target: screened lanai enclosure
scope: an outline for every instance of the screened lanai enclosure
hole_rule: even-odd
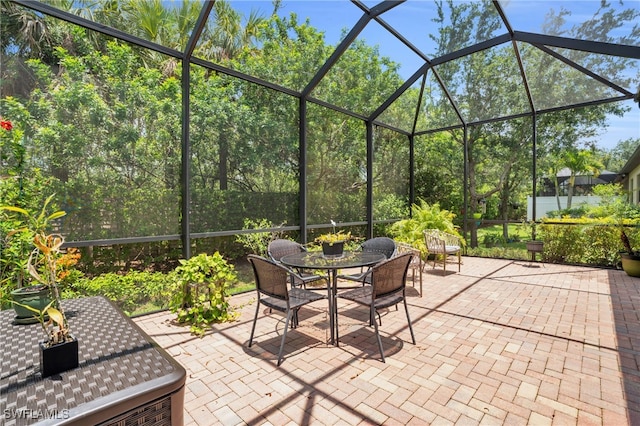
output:
[[[303,243],[335,223],[367,238],[381,226],[409,216],[411,205],[421,199],[453,211],[466,231],[470,215],[480,209],[500,220],[521,220],[527,196],[536,195],[541,177],[552,168],[551,158],[566,150],[595,146],[607,134],[612,118],[637,128],[640,74],[640,4],[636,1],[260,1],[2,1],[1,114],[3,125],[0,159],[3,203],[55,193],[59,207],[68,212],[60,226],[70,245],[82,246],[151,241],[180,240],[184,257],[189,257],[193,240],[277,227],[297,234]]]

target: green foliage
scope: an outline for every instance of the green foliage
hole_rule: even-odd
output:
[[[545,261],[557,263],[579,263],[583,253],[583,249],[582,245],[576,243],[581,240],[582,233],[580,228],[575,226],[543,224],[538,227],[539,231],[537,239],[544,241],[544,248],[543,257]]]
[[[609,155],[604,159],[605,163],[605,168],[608,170],[619,172],[631,157],[639,145],[640,147],[640,137],[636,138],[631,138],[619,141],[615,147],[608,153]]]
[[[28,111],[14,98],[9,96],[0,100],[0,111],[3,111],[4,117],[0,116],[4,126],[0,127],[0,165],[2,166],[0,170],[0,175],[11,176],[23,176],[26,154],[26,150],[23,138],[25,137],[24,124],[30,117]]]
[[[27,284],[34,275],[28,275],[29,260],[35,248],[34,239],[37,235],[43,236],[51,228],[51,222],[64,216],[65,212],[59,210],[49,213],[50,208],[55,210],[54,195],[50,195],[39,206],[34,206],[35,201],[41,200],[41,194],[25,202],[25,208],[15,205],[6,205],[0,206],[0,307],[7,307],[10,299],[10,292]],[[6,188],[10,186],[0,180],[0,188]],[[39,181],[35,181],[35,187],[42,188]],[[47,238],[40,238],[43,242]],[[34,256],[34,263],[38,262]]]
[[[181,70],[175,59],[123,43],[45,15],[37,16],[47,34],[29,37],[13,14],[6,19],[19,25],[7,33],[7,55],[29,66],[34,78],[24,79],[24,73],[5,72],[2,83],[16,79],[21,85],[18,96],[1,100],[0,111],[15,123],[15,132],[2,141],[0,176],[33,176],[41,166],[68,214],[61,226],[69,241],[180,234]],[[343,222],[361,222],[366,216],[366,132],[362,120],[315,103],[308,103],[307,152],[299,152],[299,101],[296,97],[193,64],[190,68],[191,230],[193,234],[240,229],[245,218],[299,224],[299,160],[307,155],[308,223],[319,224],[331,216]],[[456,212],[462,211],[464,167],[468,165],[472,178],[468,188],[473,212],[479,199],[496,188],[504,194],[499,203],[489,199],[490,214],[528,190],[529,156],[531,122],[526,119],[469,127],[468,164],[464,165],[461,130],[416,136],[416,194],[426,200],[437,200],[440,206]],[[320,30],[295,18],[244,19],[220,1],[196,49],[196,55],[299,92],[304,89],[334,50]],[[456,92],[471,94],[469,101],[460,105],[462,115],[483,120],[501,107],[519,113],[526,104],[520,80],[503,77],[521,75],[513,66],[511,47],[504,45],[441,65],[441,74]],[[402,84],[397,65],[363,40],[353,43],[312,92],[322,100],[367,116],[379,105]],[[105,18],[104,25],[130,29],[133,34],[169,47],[184,47],[201,6],[192,1],[166,8],[158,3],[97,2],[90,11]],[[374,126],[374,220],[405,218],[408,193],[408,146],[404,135]],[[437,49],[444,54],[486,35],[501,24],[496,14],[486,14],[490,2],[465,5],[441,1],[436,26]],[[605,108],[540,115],[538,141],[542,155],[551,150],[546,141],[569,145],[601,123]],[[114,266],[123,270],[174,267],[176,246],[164,260],[154,249],[135,244],[93,248],[105,256],[86,257],[93,274]],[[419,92],[414,85],[380,116],[383,122],[408,130],[418,116],[417,131],[460,122],[457,117],[447,123],[447,106],[425,104],[423,112],[414,114]],[[225,238],[191,240],[196,252],[220,250],[228,256],[243,254],[232,236]],[[582,94],[570,84],[551,94],[545,85],[531,84],[537,98],[553,101]],[[6,179],[14,183],[10,198],[29,203],[39,195],[15,179]],[[637,16],[614,13],[598,29],[604,36]],[[601,75],[616,75],[625,65],[594,59]],[[549,74],[563,72],[555,66],[540,67],[539,80],[550,81]],[[593,20],[571,28],[571,32],[592,32]],[[540,53],[534,49],[525,51],[532,67],[539,63]],[[13,228],[0,220],[0,237]],[[18,246],[10,246],[6,260],[17,255]],[[264,250],[264,242],[255,241],[256,250]],[[446,20],[450,8],[455,20]],[[6,198],[0,183],[0,200]],[[376,235],[383,225],[375,224]],[[80,6],[76,13],[88,12]]]
[[[332,246],[334,243],[345,242],[349,241],[351,238],[351,233],[341,230],[337,232],[325,233],[320,235],[315,238],[314,241],[321,244],[326,243]]]
[[[281,238],[282,233],[280,232],[268,231],[270,232],[256,232],[240,234],[236,236],[236,242],[240,243],[251,253],[266,257],[269,243],[276,238]],[[243,229],[268,229],[274,227],[273,223],[266,219],[263,219],[256,221],[249,219],[245,219]]]
[[[463,175],[463,155],[457,144],[449,134],[444,132],[435,134],[416,136],[416,161],[414,174],[416,198],[433,202],[438,202],[442,208],[457,212],[463,210],[463,187],[459,177]]]
[[[508,246],[501,246],[497,247],[485,247],[467,248],[467,255],[472,256],[492,258],[506,259],[527,260],[531,258],[527,251],[523,248]]]
[[[499,233],[486,233],[485,235],[484,233],[482,240],[483,244],[487,247],[491,247],[497,245],[499,245],[505,243],[505,240],[503,236]]]
[[[587,226],[582,229],[582,234],[578,243],[581,247],[575,247],[577,242],[573,242],[573,249],[578,252],[582,252],[582,256],[579,262],[594,265],[616,265],[619,260],[620,242],[620,235],[617,229],[612,229],[611,227],[594,225],[596,226]],[[638,236],[637,232],[631,235]]]
[[[223,322],[235,319],[237,314],[232,312],[228,300],[230,286],[235,282],[237,278],[233,265],[230,264],[217,252],[212,255],[203,253],[186,260],[182,259],[175,271],[176,279],[172,290],[173,294],[170,304],[171,311],[177,314],[177,322],[189,324],[192,334],[203,335],[210,324],[214,322]]]
[[[424,230],[431,229],[438,229],[457,236],[464,242],[457,230],[453,222],[455,214],[445,209],[441,209],[438,203],[431,205],[422,200],[419,204],[412,205],[412,217],[394,223],[391,227],[392,235],[399,241],[408,243],[426,253],[424,238]]]
[[[110,299],[128,315],[134,313],[141,305],[148,304],[153,305],[159,309],[168,307],[168,301],[172,293],[172,284],[175,280],[174,274],[169,274],[131,271],[125,274],[108,273],[92,278],[83,278],[79,280],[65,293],[65,297],[86,297],[100,295]]]
[[[594,187],[594,194],[599,196],[601,200],[598,206],[585,206],[579,210],[584,214],[578,218],[568,213],[562,217],[545,220],[539,227],[540,237],[544,242],[544,259],[548,262],[589,264],[604,266],[616,266],[620,259],[619,252],[624,249],[621,240],[621,230],[625,232],[631,243],[632,247],[640,247],[640,207],[633,205],[628,202],[623,189],[619,184],[607,184]]]
[[[585,216],[589,217],[605,219],[611,220],[621,225],[626,220],[640,219],[640,206],[634,205],[628,202],[627,193],[621,184],[603,184],[595,186],[593,190],[594,194],[600,197],[600,203],[596,206],[590,206]]]
[[[25,278],[27,261],[30,253],[33,248],[32,242],[34,237],[25,232],[14,234],[10,234],[15,228],[20,226],[19,222],[4,219],[0,221],[0,235],[2,238],[0,248],[1,255],[0,260],[0,309],[7,308],[11,299],[10,292],[22,286],[23,281]]]
[[[408,213],[408,204],[406,199],[395,194],[384,194],[386,195],[381,195],[379,201],[374,194],[374,220],[392,220],[406,217]]]
[[[568,218],[564,219],[558,219],[539,225],[540,239],[544,241],[544,261],[559,263],[566,263],[587,264],[603,266],[615,266],[620,260],[619,252],[623,249],[620,238],[620,227],[615,223],[601,219],[583,218],[579,219]],[[634,248],[640,246],[640,220],[628,221],[625,230]]]
[[[178,259],[182,256],[181,241],[176,240],[158,241],[130,244],[117,244],[105,246],[82,247],[78,249],[81,255],[76,267],[88,276],[96,276],[112,272],[125,273],[132,271],[166,272],[173,271],[178,264]],[[201,239],[194,243],[195,248],[199,248]]]
[[[553,211],[549,211],[546,213],[546,217],[551,218],[561,218],[565,217],[578,218],[585,216],[589,210],[589,207],[585,205],[580,205],[580,206],[558,210]]]

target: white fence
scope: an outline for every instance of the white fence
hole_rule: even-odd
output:
[[[543,197],[536,197],[536,220],[538,220],[546,215],[548,211],[558,211],[558,206],[557,201],[555,196],[547,196]],[[591,195],[586,196],[572,196],[572,207],[578,207],[583,204],[592,205],[598,205],[600,201],[600,197]],[[533,215],[533,198],[529,196],[527,199],[527,220],[531,220]],[[566,208],[567,204],[567,196],[559,196],[560,204],[562,209]]]

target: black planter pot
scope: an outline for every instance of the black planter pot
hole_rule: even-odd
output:
[[[21,304],[29,306],[41,312],[51,301],[50,289],[47,286],[41,285],[22,287],[11,292],[12,300]],[[13,304],[14,311],[16,312],[15,322],[19,324],[30,324],[37,323],[38,319],[35,317],[35,313],[24,307],[16,304]]]
[[[78,354],[78,341],[75,337],[70,341],[47,347],[44,341],[39,344],[40,352],[40,370],[43,378],[58,374],[78,367],[79,363]]]
[[[338,258],[343,256],[344,250],[344,241],[340,242],[328,243],[323,242],[322,245],[323,256],[327,258]]]

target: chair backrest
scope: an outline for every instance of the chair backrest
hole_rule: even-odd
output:
[[[439,231],[434,229],[435,230],[425,230],[424,232],[425,244],[429,252],[440,252],[444,250],[445,242],[441,237]]]
[[[282,266],[277,264],[270,260],[263,257],[250,254],[248,259],[252,266],[254,273],[257,291],[268,296],[286,300],[288,299],[288,292],[287,287],[289,280],[289,271]]]
[[[377,297],[382,296],[400,291],[405,288],[408,268],[413,256],[411,253],[405,253],[377,264],[372,269],[372,276],[373,295],[374,299]]]
[[[410,263],[410,267],[417,268],[421,267],[420,266],[421,254],[420,250],[407,243],[399,242],[397,245],[397,255],[406,254],[404,253],[409,253],[413,255],[412,259]]]
[[[396,251],[396,244],[394,240],[390,238],[386,237],[377,237],[367,240],[361,244],[362,251],[367,252],[371,252],[380,253],[384,254],[387,259],[389,259],[393,257]]]
[[[271,259],[276,262],[280,262],[281,258],[287,255],[301,252],[306,251],[304,247],[300,244],[294,241],[289,240],[285,239],[277,239],[270,242],[268,248],[268,254]]]

